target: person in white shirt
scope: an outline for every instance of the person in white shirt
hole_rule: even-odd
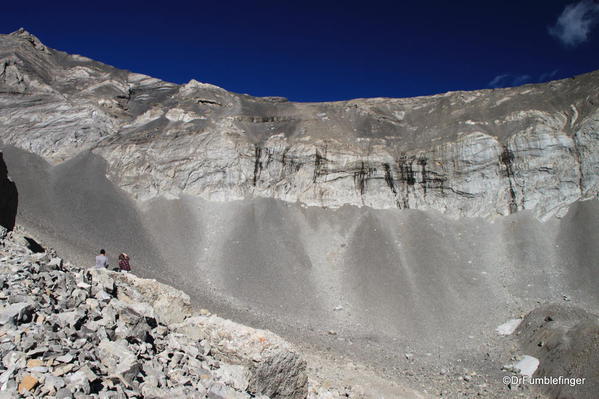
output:
[[[104,249],[100,249],[100,254],[96,256],[96,262],[95,267],[98,268],[106,268],[110,265],[108,263],[108,258],[106,257],[106,253]]]

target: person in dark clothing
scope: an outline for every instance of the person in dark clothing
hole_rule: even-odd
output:
[[[129,256],[125,253],[121,253],[119,256],[119,266],[121,271],[127,271],[127,272],[131,271],[130,262]]]

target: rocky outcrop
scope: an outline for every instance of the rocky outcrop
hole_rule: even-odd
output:
[[[546,133],[534,131],[513,135],[504,146],[495,136],[479,132],[462,135],[454,142],[441,144],[425,150],[405,151],[398,156],[384,144],[350,145],[331,140],[307,140],[293,144],[282,135],[272,136],[263,144],[251,144],[238,134],[218,137],[209,132],[202,140],[207,143],[199,150],[190,143],[179,149],[172,140],[152,142],[152,151],[132,145],[101,148],[97,150],[110,161],[110,178],[140,199],[188,194],[219,201],[237,200],[257,196],[302,203],[310,206],[339,207],[345,204],[378,208],[433,209],[455,216],[482,216],[507,215],[523,209],[533,209],[540,218],[564,214],[569,204],[581,198],[594,198],[597,192],[592,171],[597,141],[593,138],[589,155],[581,159],[592,168],[583,174],[574,139],[557,130]],[[176,159],[163,159],[166,154]]]
[[[142,279],[130,274],[111,273],[111,277],[119,283],[118,298],[126,302],[134,300],[150,304],[158,321],[167,325],[174,331],[193,341],[202,342],[205,347],[209,347],[211,355],[220,361],[241,366],[248,379],[247,389],[254,394],[264,394],[273,398],[286,398],[291,399],[304,398],[307,393],[306,363],[291,345],[269,331],[256,330],[211,314],[204,310],[203,314],[193,315],[189,296],[178,290],[154,280]],[[106,278],[104,271],[91,270],[90,273],[102,281]]]
[[[597,198],[598,189],[599,73],[595,72],[571,79],[507,89],[447,93],[434,96],[403,99],[364,99],[320,104],[292,103],[280,98],[259,98],[231,93],[212,85],[192,81],[180,86],[116,69],[88,59],[51,50],[26,31],[0,37],[0,105],[1,140],[43,156],[51,162],[61,162],[89,149],[107,160],[109,178],[140,201],[189,195],[216,201],[266,197],[313,206],[336,207],[347,205],[387,208],[434,209],[452,216],[491,217],[531,209],[541,219],[564,214],[569,204],[577,200]]]
[[[244,399],[259,398],[303,399],[309,395],[305,361],[291,345],[270,332],[252,329],[220,318],[205,311],[194,313],[186,295],[168,286],[131,275],[93,269],[85,270],[66,263],[53,252],[33,253],[18,239],[19,233],[12,232],[0,240],[0,356],[0,397],[54,397],[58,398],[87,397],[107,398],[112,397]]]
[[[18,203],[18,195],[16,185],[8,176],[7,168],[3,158],[3,155],[0,151],[0,229],[4,228],[11,231],[14,227],[16,218]]]
[[[304,360],[287,343],[268,331],[258,331],[231,321],[221,319],[215,316],[197,316],[187,319],[181,323],[172,326],[175,331],[193,339],[208,342],[216,359],[229,363],[238,364],[248,370],[248,389],[254,393],[262,393],[271,397],[284,398],[304,398],[307,394],[307,376],[305,371],[306,365]]]

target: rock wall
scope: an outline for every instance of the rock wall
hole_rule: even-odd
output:
[[[139,201],[192,195],[219,202],[260,197],[334,208],[347,205],[387,208],[434,209],[452,216],[491,217],[532,209],[541,220],[565,214],[568,205],[577,200],[596,198],[599,188],[599,71],[571,79],[506,89],[447,93],[434,96],[400,99],[379,98],[315,104],[289,102],[281,98],[259,98],[238,94],[193,80],[181,86],[113,68],[86,58],[49,49],[25,30],[0,37],[0,140],[39,155],[53,163],[60,163],[83,151],[93,151],[108,161],[108,177]]]
[[[337,208],[344,205],[367,206],[374,208],[433,209],[452,216],[487,217],[509,214],[531,208],[540,219],[564,215],[569,205],[576,200],[594,198],[598,191],[597,172],[597,137],[598,125],[593,125],[592,133],[581,132],[573,138],[557,129],[544,132],[541,128],[511,136],[506,144],[502,144],[496,137],[480,132],[463,135],[454,142],[437,145],[428,149],[403,152],[399,156],[383,145],[346,145],[336,141],[308,140],[292,144],[282,135],[272,136],[262,144],[252,144],[239,135],[204,133],[199,148],[190,143],[186,144],[157,139],[150,149],[131,144],[99,148],[98,152],[109,160],[111,179],[139,199],[146,200],[162,195],[168,198],[189,194],[211,200],[228,201],[256,197],[272,198],[314,206]]]

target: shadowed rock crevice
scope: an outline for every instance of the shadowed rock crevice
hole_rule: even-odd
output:
[[[376,172],[376,168],[367,166],[368,164],[361,160],[359,169],[354,172],[354,184],[360,196],[363,196],[366,190],[368,180],[372,179],[372,177]]]
[[[325,146],[320,150],[316,148],[314,156],[314,169],[313,180],[312,178],[313,183],[318,183],[321,176],[327,176],[327,171],[326,169],[328,160],[327,159],[327,147]]]
[[[254,165],[253,182],[253,186],[256,186],[258,179],[259,181],[261,170],[262,172],[262,160],[261,162],[262,149],[257,143],[255,146],[255,161]]]
[[[516,195],[514,190],[513,183],[514,174],[513,167],[514,155],[512,151],[505,147],[504,148],[500,156],[500,161],[504,168],[504,174],[508,181],[509,187],[509,193],[510,197],[509,202],[509,209],[510,213],[515,213],[518,209],[516,201]]]
[[[5,164],[2,151],[0,154],[0,226],[4,227],[8,230],[13,230],[15,224],[18,206],[18,194],[16,185],[8,176],[7,166]]]
[[[27,246],[32,252],[37,253],[44,253],[45,251],[44,247],[35,240],[33,238],[27,237],[23,237],[25,241],[27,244]]]

